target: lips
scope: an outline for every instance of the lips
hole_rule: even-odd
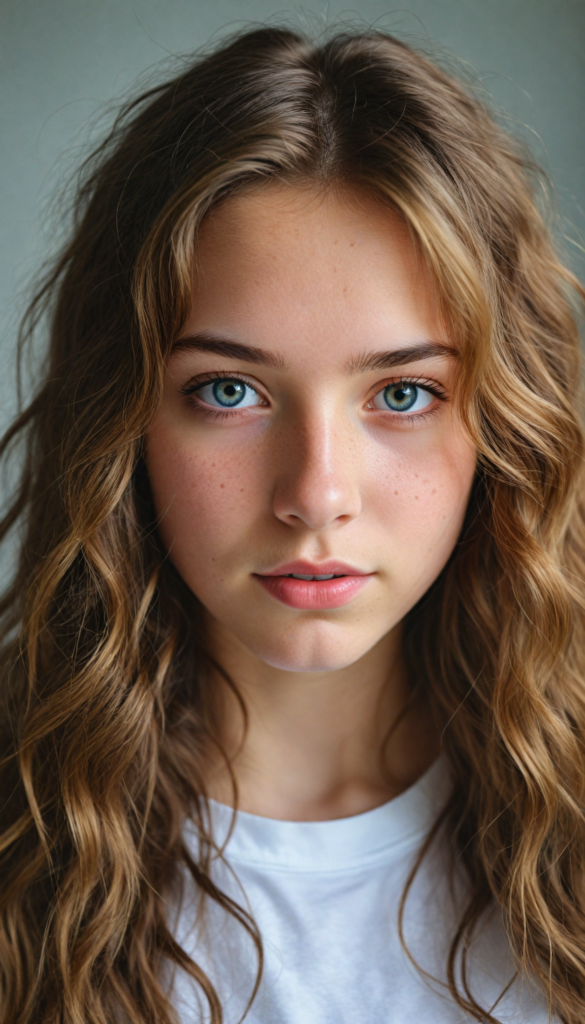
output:
[[[259,574],[265,577],[299,575],[313,576],[320,575],[353,576],[365,576],[370,574],[360,570],[346,563],[330,560],[314,564],[304,560],[295,560]]]
[[[332,560],[320,563],[312,563],[302,560],[296,560],[279,566],[264,573],[254,574],[254,578],[276,599],[290,607],[307,610],[322,610],[342,607],[351,601],[355,595],[365,587],[374,574],[365,572],[347,564]]]

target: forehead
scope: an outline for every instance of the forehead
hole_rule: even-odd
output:
[[[386,349],[443,337],[434,285],[405,224],[397,213],[366,195],[346,192],[318,192],[281,186],[227,200],[207,217],[200,228],[192,307],[184,333],[209,332],[272,350],[287,358],[303,358],[309,349],[313,360],[320,356],[344,362],[364,349]]]

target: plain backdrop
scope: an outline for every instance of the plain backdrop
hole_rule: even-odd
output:
[[[530,143],[536,157],[554,182],[557,200],[559,234],[573,240],[565,242],[569,260],[581,277],[585,277],[585,259],[578,247],[585,238],[585,0],[407,0],[397,7],[388,0],[362,0],[354,9],[322,0],[281,5],[275,0],[0,0],[0,306],[0,427],[5,427],[15,410],[15,330],[32,276],[56,245],[66,225],[54,199],[92,141],[102,136],[113,117],[116,102],[170,71],[175,56],[187,54],[238,29],[260,22],[283,23],[314,35],[336,24],[390,31],[461,68],[463,75],[474,77],[505,123]]]

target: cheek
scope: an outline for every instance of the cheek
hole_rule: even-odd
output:
[[[255,444],[244,450],[220,446],[198,445],[192,436],[181,438],[175,431],[161,422],[149,434],[146,459],[156,512],[159,519],[159,534],[175,565],[190,584],[202,570],[207,574],[220,554],[225,556],[226,538],[230,547],[237,551],[244,543],[251,523],[261,514],[265,484],[261,477]]]
[[[394,449],[390,465],[378,466],[370,493],[371,504],[375,507],[378,520],[384,523],[385,532],[391,540],[395,558],[402,563],[408,561],[415,576],[430,582],[438,574],[451,553],[460,533],[474,476],[476,459],[475,450],[469,439],[460,432],[450,430],[433,444],[418,443],[418,438]]]

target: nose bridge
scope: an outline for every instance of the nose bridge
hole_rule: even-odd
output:
[[[281,452],[281,463],[278,470],[274,502],[275,515],[291,524],[302,524],[314,529],[323,528],[336,522],[340,524],[353,518],[359,513],[361,506],[358,469],[354,462],[354,447],[351,436],[351,427],[334,403],[321,400],[297,410],[293,425],[289,424],[290,435]]]

